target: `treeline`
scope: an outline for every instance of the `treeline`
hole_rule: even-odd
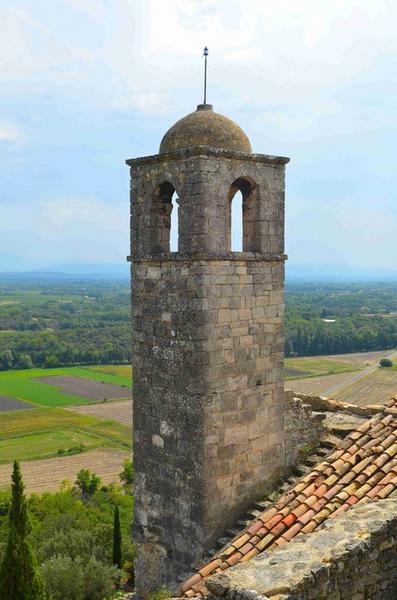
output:
[[[397,286],[392,284],[379,286],[360,284],[349,286],[328,285],[321,287],[299,285],[287,287],[286,302],[286,317],[285,350],[286,356],[303,356],[381,350],[397,347]]]
[[[79,282],[31,282],[24,284],[0,283],[0,370],[96,364],[125,363],[130,362],[132,342],[129,281]],[[285,326],[285,352],[287,356],[299,356],[381,350],[397,347],[397,284],[382,284],[324,285],[320,286],[296,284],[287,286]]]
[[[129,282],[71,282],[63,282],[31,283],[17,285],[10,283],[0,285],[0,370],[96,364],[128,363],[131,359],[131,316]]]

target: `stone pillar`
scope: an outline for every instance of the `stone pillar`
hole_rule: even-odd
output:
[[[203,560],[205,553],[245,511],[255,499],[269,490],[285,468],[283,368],[284,249],[284,169],[288,159],[233,151],[193,148],[172,153],[127,161],[131,168],[133,351],[134,375],[133,404],[133,439],[135,474],[135,506],[134,539],[137,544],[136,579],[138,593],[145,594],[164,585],[176,592],[178,582]],[[230,199],[239,188],[244,200],[244,253],[230,253]],[[167,235],[170,197],[175,189],[179,198],[179,253],[170,253]]]

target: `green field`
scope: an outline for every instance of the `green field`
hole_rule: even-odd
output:
[[[361,370],[361,365],[347,362],[343,362],[339,360],[335,360],[325,357],[299,357],[297,358],[289,358],[285,359],[284,370],[286,380],[290,379],[294,379],[336,374]]]
[[[80,415],[61,409],[38,408],[34,410],[5,412],[1,414],[0,423],[0,463],[7,463],[16,459],[21,461],[56,456],[62,453],[75,453],[90,449],[102,447],[115,447],[125,450],[131,449],[131,428],[114,421],[97,419],[93,417]]]
[[[65,394],[53,385],[38,381],[38,378],[52,376],[74,376],[126,387],[126,398],[130,395],[131,385],[132,381],[130,376],[111,372],[108,367],[106,372],[95,370],[89,367],[85,368],[81,367],[68,367],[66,368],[42,369],[35,369],[8,371],[0,372],[0,394],[21,400],[44,406],[63,406],[94,402],[93,400],[78,396]]]

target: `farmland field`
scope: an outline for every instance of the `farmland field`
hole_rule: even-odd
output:
[[[79,414],[91,416],[102,419],[111,419],[123,424],[131,427],[132,417],[132,400],[120,400],[122,401],[117,401],[97,403],[93,403],[70,407],[67,409]]]
[[[132,375],[132,368],[131,364],[127,365],[99,365],[84,367],[89,370],[112,375],[117,375],[122,377],[126,377],[131,379]]]
[[[388,352],[376,352],[351,355],[352,364],[356,364],[356,369],[348,372],[320,376],[295,379],[290,379],[286,381],[285,387],[299,393],[328,396],[342,401],[359,405],[376,404],[384,402],[397,392],[397,370],[378,367],[380,358],[388,356],[394,362],[397,357],[397,350]],[[343,361],[349,358],[349,354],[338,357],[324,357]],[[293,359],[298,361],[298,365],[304,365],[306,358]]]
[[[64,368],[44,369],[31,369],[0,372],[0,394],[13,398],[44,406],[63,406],[86,403],[100,399],[96,397],[92,399],[84,395],[84,380],[90,380],[119,387],[120,391],[117,397],[129,397],[131,393],[131,376],[101,372],[89,368],[79,367],[68,367]],[[58,385],[46,383],[46,379],[50,376],[52,378],[59,377],[82,378],[81,392],[75,387],[75,392],[67,393],[59,389]]]
[[[15,460],[28,460],[71,453],[82,452],[91,448],[112,447],[128,450],[131,448],[131,427],[119,423],[109,419],[105,420],[83,415],[76,414],[59,408],[38,408],[33,410],[25,411],[20,410],[6,413],[2,413],[0,423],[0,463],[9,462]]]
[[[28,493],[50,491],[57,491],[62,483],[66,480],[73,484],[80,469],[87,468],[97,473],[105,484],[118,481],[123,461],[130,457],[130,453],[119,449],[111,448],[107,449],[102,448],[97,450],[91,450],[79,455],[22,462],[21,465],[25,487]],[[12,463],[0,465],[0,488],[9,487],[12,468]]]
[[[326,390],[337,384],[346,385],[351,381],[351,373],[340,373],[342,374],[327,375],[315,377],[292,379],[287,379],[285,383],[285,388],[294,390],[296,392],[311,395],[327,395]]]
[[[379,369],[367,375],[363,378],[345,387],[337,393],[334,397],[344,402],[353,403],[359,405],[376,404],[380,404],[388,400],[392,396],[397,393],[397,372],[392,370],[384,369]]]
[[[348,355],[344,355],[344,358],[338,360],[333,357],[323,356],[325,357],[309,357],[289,358],[285,359],[285,366],[284,370],[286,379],[314,377],[321,375],[330,375],[355,371],[361,368],[361,365],[349,360]]]
[[[7,396],[0,395],[0,412],[5,412],[17,410],[25,410],[30,408],[34,408],[34,405],[29,403],[14,399]]]

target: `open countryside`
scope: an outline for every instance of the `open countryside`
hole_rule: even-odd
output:
[[[82,466],[98,473],[104,482],[117,481],[123,460],[131,452],[132,415],[130,349],[131,340],[130,301],[127,282],[30,281],[25,283],[2,282],[0,289],[0,487],[9,485],[10,463],[16,458],[21,461],[29,491],[57,489],[64,479],[72,481]],[[383,402],[397,390],[397,368],[381,369],[377,366],[381,357],[393,356],[393,347],[397,346],[396,286],[345,285],[343,289],[333,284],[323,288],[295,285],[287,287],[286,330],[288,356],[285,361],[285,387],[301,393],[326,395],[357,404]],[[325,353],[313,354],[316,348],[351,346],[356,335],[367,345],[366,352]],[[355,340],[354,345],[361,349],[362,341]],[[299,356],[302,350],[310,355]],[[119,348],[127,350],[120,355]]]
[[[99,367],[15,370],[0,373],[0,487],[8,486],[12,461],[16,459],[21,461],[28,491],[56,490],[65,479],[73,483],[77,472],[82,468],[88,468],[98,473],[105,484],[117,480],[124,460],[131,454],[131,368],[127,365],[106,365]],[[78,414],[65,409],[89,404],[94,409],[88,414]],[[113,401],[127,416],[123,419],[118,419],[111,407]],[[105,412],[98,410],[97,406],[105,408]]]

